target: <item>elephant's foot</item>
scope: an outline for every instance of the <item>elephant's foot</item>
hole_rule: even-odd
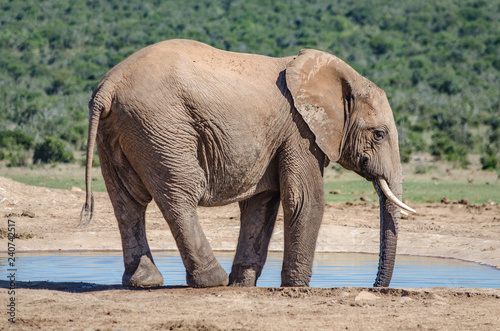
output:
[[[291,273],[287,273],[282,271],[282,280],[281,287],[307,287],[309,286],[309,282],[311,277],[310,274],[306,275],[302,275],[295,273],[297,272]]]
[[[196,270],[193,272],[186,272],[186,278],[188,286],[193,287],[200,288],[207,287],[226,286],[228,283],[228,276],[226,272],[215,259],[209,264],[209,266],[202,270]]]
[[[285,281],[282,281],[281,287],[308,287],[309,285],[309,283],[304,281],[298,280],[289,280]]]
[[[256,270],[249,267],[238,265],[233,265],[231,273],[229,277],[229,286],[242,287],[252,287],[256,286],[258,276]]]
[[[156,266],[151,260],[150,258],[143,254],[140,259],[139,265],[135,270],[131,272],[126,270],[122,278],[122,282],[123,286],[128,287],[150,287],[159,286],[163,285],[163,278],[160,272]]]

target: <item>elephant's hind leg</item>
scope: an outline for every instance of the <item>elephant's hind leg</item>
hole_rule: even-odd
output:
[[[275,223],[280,203],[280,196],[279,192],[264,192],[240,203],[241,217],[241,226],[236,254],[233,263],[230,279],[230,286],[255,286],[266,260],[269,243]]]
[[[121,236],[125,270],[122,279],[123,286],[144,287],[161,286],[164,279],[154,263],[152,255],[147,241],[145,225],[145,216],[147,204],[151,201],[151,197],[137,174],[133,169],[125,158],[122,159],[122,166],[117,168],[106,153],[101,153],[100,157],[101,161],[101,167],[106,184],[118,223]]]
[[[179,199],[173,199],[170,194],[155,194],[155,200],[162,212],[170,228],[178,248],[186,270],[186,279],[188,286],[200,288],[205,287],[226,286],[228,283],[228,275],[216,259],[209,243],[202,229],[197,216],[196,205],[185,202],[180,202]]]
[[[203,287],[226,286],[228,283],[228,275],[216,259],[209,243],[201,227],[196,213],[196,209],[192,209],[190,213],[188,210],[178,217],[176,222],[169,222],[170,227],[175,238],[184,264],[186,269],[186,281],[189,286],[199,288]],[[181,223],[181,227],[176,226]]]

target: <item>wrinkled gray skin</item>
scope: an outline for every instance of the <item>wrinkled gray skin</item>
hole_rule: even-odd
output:
[[[266,259],[268,246],[280,203],[284,212],[284,258],[282,270],[282,286],[309,286],[314,252],[324,207],[323,170],[328,161],[336,162],[370,180],[385,178],[394,193],[401,198],[402,182],[397,132],[390,106],[384,92],[335,56],[315,50],[304,50],[296,57],[276,58],[222,51],[194,41],[170,40],[147,47],[135,53],[108,72],[95,91],[89,104],[90,113],[86,179],[87,199],[83,212],[88,222],[93,215],[90,173],[94,144],[97,139],[102,171],[119,226],[122,241],[125,270],[122,281],[124,286],[157,286],[163,283],[162,276],[156,267],[146,238],[145,221],[146,205],[154,199],[171,229],[186,269],[188,286],[196,287],[229,285],[238,286],[255,286]],[[217,261],[199,223],[196,211],[197,206],[218,206],[238,201],[241,211],[241,226],[236,253],[229,278]],[[395,259],[399,211],[379,190],[381,217],[381,239],[380,266],[375,286],[389,286]]]

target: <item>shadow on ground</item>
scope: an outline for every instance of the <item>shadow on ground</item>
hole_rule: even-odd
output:
[[[135,290],[140,291],[144,290],[165,289],[180,289],[187,288],[187,286],[164,286],[143,288],[125,287],[121,285],[106,285],[82,282],[62,282],[40,281],[15,281],[15,289],[27,289],[48,290],[52,290],[73,293],[81,293],[112,290]],[[0,280],[0,288],[9,289],[11,285],[10,281]]]

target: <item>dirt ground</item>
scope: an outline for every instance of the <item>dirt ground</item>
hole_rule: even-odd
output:
[[[86,228],[79,227],[78,220],[85,193],[78,190],[68,191],[27,186],[0,176],[0,230],[2,261],[0,329],[37,330],[63,329],[68,330],[333,330],[418,330],[422,329],[451,330],[500,330],[500,289],[458,288],[395,289],[347,288],[225,288],[194,289],[181,286],[167,286],[151,289],[126,289],[119,286],[106,286],[84,283],[30,282],[17,281],[14,295],[8,294],[10,284],[7,277],[8,221],[14,221],[17,235],[15,242],[16,252],[56,250],[119,250],[121,246],[117,225],[106,193],[96,193],[96,215],[94,221]],[[398,253],[403,254],[456,258],[486,264],[500,268],[500,205],[493,203],[477,205],[435,203],[412,205],[418,211],[417,215],[401,220]],[[330,203],[327,207],[317,246],[317,251],[378,253],[379,246],[378,204],[358,204]],[[237,204],[223,207],[199,209],[200,222],[214,250],[235,250],[239,227]],[[147,225],[149,242],[153,250],[175,249],[174,241],[157,207],[153,205],[148,208]],[[271,250],[283,250],[282,218],[280,215],[271,244]],[[8,324],[8,305],[15,296],[16,324]]]

